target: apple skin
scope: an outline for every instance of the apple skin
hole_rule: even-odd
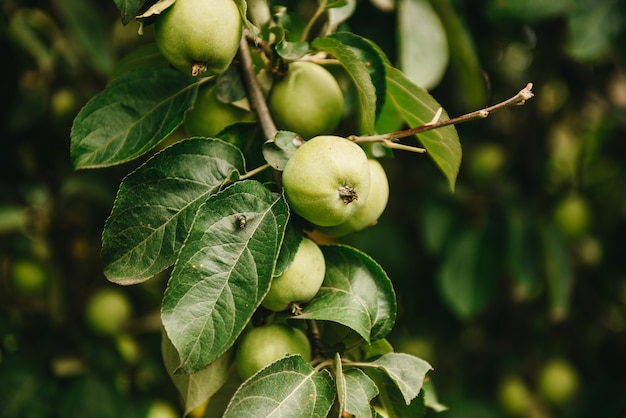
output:
[[[261,305],[267,309],[277,312],[286,310],[294,302],[309,302],[317,293],[322,284],[325,273],[325,262],[323,254],[318,245],[311,239],[304,237],[301,242],[295,255],[294,259],[285,272],[279,276],[273,279],[271,286]]]
[[[254,112],[249,111],[229,103],[225,103],[219,100],[216,95],[216,83],[203,84],[199,89],[198,94],[193,108],[186,112],[183,124],[185,131],[191,136],[210,137],[214,137],[226,127],[237,122],[252,121],[256,120],[256,116]]]
[[[360,231],[374,225],[382,214],[387,206],[389,195],[389,184],[386,172],[378,160],[374,159],[368,159],[370,170],[370,190],[369,195],[363,206],[353,215],[347,220],[339,225],[327,227],[319,227],[320,232],[334,238],[342,237],[352,233]]]
[[[250,377],[266,366],[280,359],[289,354],[300,354],[306,362],[310,361],[312,349],[306,335],[302,330],[282,324],[271,324],[256,327],[249,330],[242,336],[237,348],[235,360],[238,373],[243,380],[247,380]]]
[[[242,33],[242,22],[239,10],[233,0],[177,0],[174,4],[158,15],[155,22],[154,31],[155,40],[164,57],[176,68],[183,72],[192,76],[209,76],[221,73],[228,67],[237,52]]]
[[[278,128],[294,132],[307,139],[317,135],[333,133],[342,118],[344,103],[343,93],[336,80],[328,70],[316,63],[304,61],[298,61],[289,64],[288,71],[284,78],[276,80],[269,94],[268,105],[271,114]]]
[[[349,140],[338,136],[317,136],[307,141],[298,148],[286,164],[282,176],[282,183],[286,198],[292,210],[312,224],[320,226],[333,226],[344,222],[358,211],[367,201],[370,190],[370,170],[367,156],[361,147]]]

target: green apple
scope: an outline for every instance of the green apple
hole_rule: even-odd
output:
[[[578,194],[570,194],[561,200],[554,209],[554,222],[557,228],[566,236],[572,238],[577,238],[583,235],[588,229],[590,222],[591,212],[587,202],[584,197]]]
[[[369,195],[363,206],[353,215],[347,220],[339,225],[319,228],[319,231],[331,237],[341,237],[351,233],[360,231],[370,226],[375,225],[378,219],[384,211],[387,205],[389,196],[389,184],[386,172],[378,160],[374,159],[369,159],[370,177],[370,190]]]
[[[348,139],[336,136],[316,136],[300,146],[286,164],[282,176],[282,183],[286,198],[292,210],[312,224],[320,226],[331,226],[338,225],[346,221],[359,210],[367,201],[370,190],[370,168],[367,156],[361,147]]]
[[[92,330],[100,334],[114,336],[122,332],[123,328],[132,315],[132,306],[129,298],[123,291],[113,288],[103,288],[95,292],[88,301],[86,309],[86,319],[89,326]]]
[[[325,262],[323,254],[318,245],[311,239],[304,237],[299,246],[292,262],[282,274],[272,280],[270,289],[261,304],[264,307],[275,312],[286,310],[293,303],[308,302],[316,295],[322,284],[325,273]]]
[[[256,117],[255,113],[230,103],[225,103],[219,100],[216,94],[217,85],[213,82],[200,86],[193,108],[186,112],[183,124],[185,130],[190,136],[214,137],[226,127],[234,123],[248,121],[254,121]]]
[[[287,74],[282,78],[277,80],[272,87],[268,101],[269,110],[278,128],[295,132],[306,139],[319,135],[332,133],[339,123],[342,117],[344,102],[343,93],[336,80],[328,70],[316,63],[305,61],[297,61],[289,64]]]
[[[174,4],[157,16],[154,29],[155,40],[164,56],[173,66],[187,74],[194,76],[209,76],[221,73],[228,67],[237,52],[242,33],[242,21],[238,7],[233,0],[177,0]]]
[[[505,163],[506,157],[505,151],[501,145],[494,143],[487,143],[479,145],[470,152],[468,166],[470,176],[476,181],[480,182],[492,179],[500,173]]]
[[[306,362],[311,361],[311,345],[306,335],[302,330],[282,324],[272,324],[255,327],[249,330],[242,336],[237,348],[235,361],[238,372],[241,377],[244,381],[266,366],[280,359],[289,354],[300,354]]]
[[[532,405],[532,395],[527,385],[520,377],[511,375],[504,378],[498,388],[498,396],[499,402],[503,410],[510,416],[527,416]]]
[[[22,293],[27,294],[41,293],[47,287],[49,280],[49,276],[41,264],[33,259],[19,259],[14,262],[11,268],[11,273],[14,285],[17,290]]]
[[[176,418],[180,416],[180,414],[172,404],[166,401],[160,400],[154,400],[150,405],[147,413],[145,418]]]
[[[541,370],[538,381],[538,393],[546,400],[554,405],[560,406],[570,402],[580,387],[580,378],[576,369],[567,360],[560,358],[555,358],[548,361]]]

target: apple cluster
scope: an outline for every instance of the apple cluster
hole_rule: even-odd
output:
[[[267,107],[277,129],[294,132],[304,140],[285,164],[282,173],[282,188],[291,210],[305,220],[311,229],[333,238],[341,237],[375,224],[387,205],[389,189],[386,173],[379,161],[368,156],[361,146],[346,138],[334,135],[342,119],[344,110],[344,93],[335,77],[322,65],[306,59],[284,62],[273,73],[273,80],[266,92]],[[165,59],[178,70],[195,77],[212,77],[200,85],[194,106],[186,112],[183,125],[188,135],[214,138],[225,128],[233,123],[255,121],[257,116],[246,106],[222,101],[217,93],[217,76],[227,69],[236,55],[242,35],[242,16],[234,0],[178,0],[156,17],[154,29],[156,45]],[[291,263],[282,274],[273,278],[270,288],[261,305],[270,312],[297,311],[301,303],[309,302],[315,297],[323,283],[326,269],[323,252],[314,240],[305,236],[301,241]],[[263,367],[288,353],[301,355],[308,361],[311,357],[311,346],[303,330],[280,323],[273,323],[250,328],[240,339],[236,355],[239,374],[244,381]]]

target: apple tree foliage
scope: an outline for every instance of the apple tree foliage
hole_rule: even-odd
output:
[[[205,80],[168,67],[139,66],[114,78],[78,112],[71,131],[71,157],[75,170],[104,168],[144,158],[144,162],[123,178],[102,235],[102,255],[105,275],[113,284],[130,285],[144,282],[167,270],[170,278],[162,299],[163,353],[169,370],[184,399],[187,413],[208,400],[209,410],[225,409],[224,416],[327,416],[331,410],[362,416],[377,416],[372,405],[375,398],[397,416],[418,416],[409,411],[424,411],[423,382],[432,365],[417,357],[394,352],[391,348],[366,356],[357,348],[381,343],[393,328],[397,314],[396,298],[392,282],[377,262],[361,251],[348,245],[330,244],[322,247],[327,266],[325,280],[317,296],[297,313],[278,317],[295,325],[316,330],[318,355],[311,366],[297,356],[282,359],[240,385],[227,402],[211,399],[229,379],[233,350],[246,327],[268,315],[260,306],[272,280],[288,266],[303,234],[303,225],[291,211],[274,177],[250,171],[262,156],[278,173],[293,151],[293,133],[283,131],[265,139],[257,123],[232,124],[214,138],[196,137],[169,140],[196,99],[199,87]],[[325,17],[329,30],[309,34],[304,40],[292,41],[300,29],[287,24],[300,13],[287,7],[269,24],[259,27],[245,18],[248,48],[242,49],[228,70],[216,77],[218,88],[233,100],[245,98],[241,53],[258,62],[296,59],[321,53],[334,58],[354,95],[355,135],[374,135],[384,107],[411,128],[448,118],[435,99],[392,64],[376,43],[341,28],[340,24],[355,10],[354,1],[320,1],[317,12]],[[461,148],[456,130],[452,125],[420,134],[418,140],[453,190],[461,160]],[[144,4],[136,2],[116,2],[126,23],[136,15]],[[331,348],[324,346],[325,331],[338,333],[341,328],[344,336]],[[373,146],[368,149],[373,156],[390,155],[389,149]],[[246,2],[238,1],[242,16],[246,16]],[[151,25],[149,12],[142,15],[144,25]],[[170,5],[160,2],[152,8],[165,9]],[[256,73],[270,68],[257,63]]]
[[[387,168],[392,196],[377,226],[322,247],[329,264],[327,283],[299,315],[266,312],[257,305],[270,280],[287,267],[304,229],[282,198],[277,177],[263,165],[283,166],[293,151],[293,133],[265,134],[257,122],[233,125],[211,138],[182,137],[181,121],[203,87],[217,84],[223,101],[245,103],[248,92],[242,80],[242,53],[221,76],[203,82],[172,70],[154,44],[152,14],[172,4],[125,0],[113,2],[54,0],[50,2],[2,2],[0,48],[4,61],[0,87],[3,149],[0,158],[0,417],[155,417],[150,413],[174,408],[194,418],[241,414],[259,394],[285,414],[312,389],[319,395],[307,407],[337,417],[342,409],[360,417],[379,413],[394,416],[432,416],[443,407],[433,398],[435,386],[449,417],[520,415],[585,417],[623,415],[625,384],[617,370],[625,369],[626,269],[623,261],[624,207],[626,76],[626,7],[616,0],[511,0],[503,1],[405,0],[327,1],[305,42],[299,37],[321,0],[273,1],[273,27],[244,21],[251,54],[264,93],[269,87],[265,64],[311,56],[323,60],[345,91],[346,113],[335,135],[363,137],[430,123],[441,104],[453,116],[497,102],[531,80],[537,95],[531,106],[455,127],[463,146],[463,161],[454,127],[424,131],[400,143],[425,147],[425,155],[390,150],[379,143],[362,145]],[[297,356],[286,357],[244,383],[233,370],[237,342],[249,326],[279,321],[319,332],[315,361],[306,364]],[[94,295],[112,288],[126,296],[133,309],[109,307],[92,315]],[[116,323],[105,333],[93,326],[93,317]],[[552,359],[567,367],[555,374]],[[303,385],[283,385],[285,375]],[[75,119],[74,140],[70,145],[70,128]],[[251,10],[254,1],[236,3]]]

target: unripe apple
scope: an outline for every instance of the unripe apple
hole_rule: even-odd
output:
[[[282,183],[286,198],[292,210],[313,224],[321,226],[333,226],[344,222],[358,211],[367,201],[370,190],[370,170],[367,156],[361,147],[348,139],[336,136],[317,136],[302,144],[285,165],[282,177]]]
[[[87,322],[91,329],[96,332],[105,335],[117,335],[122,331],[125,324],[132,315],[132,305],[127,295],[120,290],[112,288],[105,288],[99,290],[91,296],[88,302],[86,310],[86,316]]]
[[[468,168],[470,176],[476,181],[481,182],[493,179],[500,173],[505,163],[506,158],[506,154],[502,146],[496,143],[488,143],[480,145],[471,152],[470,155]]]
[[[289,354],[300,354],[306,362],[311,361],[311,346],[306,335],[302,330],[282,324],[271,324],[253,328],[245,333],[242,337],[237,348],[236,357],[235,361],[238,372],[241,377],[244,381],[266,366],[280,359]]]
[[[269,110],[278,128],[295,132],[306,139],[323,134],[331,134],[340,122],[342,115],[344,103],[343,93],[336,80],[329,71],[318,64],[307,61],[298,61],[289,64],[287,74],[275,82],[270,92],[268,103]]]
[[[150,405],[147,413],[145,418],[175,418],[180,416],[179,412],[176,410],[172,404],[166,401],[160,400],[154,400]]]
[[[588,229],[591,218],[591,212],[588,204],[583,196],[576,194],[571,194],[566,197],[557,204],[554,211],[554,221],[557,228],[566,236],[572,238],[577,238],[583,235]]]
[[[532,394],[524,381],[519,376],[507,376],[502,381],[498,389],[498,396],[499,402],[503,410],[510,416],[528,416],[530,410],[532,405]]]
[[[246,121],[254,121],[256,117],[255,113],[229,103],[225,103],[219,100],[216,94],[216,83],[203,84],[199,89],[198,94],[193,107],[186,113],[183,123],[185,131],[191,136],[214,137],[226,127],[234,123]]]
[[[308,238],[304,237],[299,246],[292,262],[282,274],[272,280],[271,286],[261,305],[268,309],[276,312],[285,310],[294,302],[308,302],[316,295],[322,284],[325,273],[325,262],[323,254],[321,250],[315,242]]]
[[[387,206],[389,194],[389,185],[386,173],[379,161],[375,159],[368,159],[370,171],[370,191],[367,199],[361,208],[344,222],[336,226],[324,227],[319,227],[319,231],[331,237],[342,237],[351,233],[360,231],[375,224]]]
[[[233,0],[177,0],[174,4],[158,15],[155,22],[154,33],[156,42],[164,56],[173,66],[187,74],[194,76],[208,76],[221,73],[228,67],[237,52],[242,33],[242,21],[238,7]]]
[[[554,358],[547,362],[542,369],[539,376],[538,387],[538,391],[541,396],[549,402],[555,405],[563,405],[572,400],[572,399],[580,387],[580,380],[577,370],[567,361],[560,358]]]
[[[16,289],[20,292],[26,294],[42,293],[48,285],[49,279],[48,273],[45,270],[41,264],[33,259],[27,258],[17,260],[12,264],[11,272],[13,283]]]

